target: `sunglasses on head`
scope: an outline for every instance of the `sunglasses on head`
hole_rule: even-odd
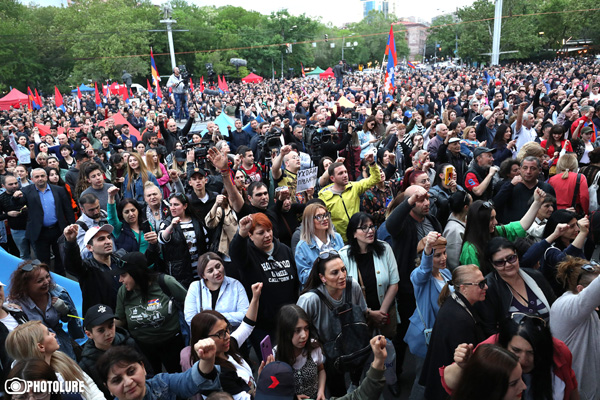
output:
[[[332,257],[339,256],[339,253],[335,250],[327,250],[329,251],[324,251],[319,254],[319,259],[324,260],[326,260]]]
[[[546,321],[542,318],[538,316],[528,314],[519,312],[516,312],[511,314],[511,320],[512,320],[519,325],[523,325],[526,320],[531,320],[536,326],[541,327],[546,327]]]
[[[482,203],[482,207],[483,207],[487,209],[492,209],[494,208],[494,204],[493,201],[489,200]]]
[[[36,259],[34,260],[32,260],[23,265],[20,269],[21,271],[30,272],[37,266],[41,265],[42,263],[40,260]]]
[[[582,266],[579,274],[577,280],[577,285],[579,285],[579,283],[582,277],[584,272],[592,273],[596,273],[598,271],[597,266],[598,268],[599,264],[592,262],[593,263],[586,264]]]

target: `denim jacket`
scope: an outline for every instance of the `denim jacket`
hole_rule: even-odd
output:
[[[320,250],[312,236],[310,244],[302,240],[299,241],[296,248],[295,257],[296,265],[300,282],[304,285],[308,278],[314,262],[319,256]],[[345,245],[340,234],[334,232],[334,235],[330,239],[330,245],[338,251]]]
[[[425,359],[427,352],[427,345],[425,341],[424,330],[433,328],[439,308],[438,304],[438,300],[440,292],[439,286],[432,275],[433,261],[433,251],[431,255],[423,254],[420,265],[412,271],[410,278],[413,285],[416,303],[418,307],[410,318],[410,324],[404,340],[408,345],[412,354]],[[439,271],[447,282],[452,279],[451,272],[445,268]]]
[[[214,379],[208,379],[200,374],[197,361],[191,368],[182,373],[161,373],[156,375],[152,378],[146,380],[146,393],[143,400],[153,400],[157,399],[166,400],[176,400],[176,398],[189,398],[201,391],[219,390],[221,388],[219,379],[220,367],[215,365],[213,372],[209,375],[215,375]]]

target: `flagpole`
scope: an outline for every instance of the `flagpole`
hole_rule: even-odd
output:
[[[385,52],[383,56],[381,66],[378,80],[377,95],[377,96],[379,95],[379,91],[381,86],[381,79],[383,71],[383,66],[385,58],[387,54]],[[389,62],[389,58],[388,56],[388,60]]]

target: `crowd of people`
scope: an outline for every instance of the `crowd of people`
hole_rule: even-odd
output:
[[[106,399],[265,399],[377,399],[384,390],[399,397],[401,374],[416,374],[409,399],[600,399],[600,318],[600,266],[594,262],[600,233],[598,188],[600,175],[600,65],[589,59],[573,58],[493,67],[397,71],[395,92],[385,94],[376,75],[343,74],[334,80],[291,79],[229,84],[229,92],[216,95],[187,90],[176,70],[169,83],[175,95],[160,102],[144,93],[127,101],[111,95],[98,108],[90,96],[66,101],[66,111],[55,107],[52,98],[45,98],[41,110],[15,109],[0,112],[1,141],[0,245],[22,260],[6,284],[0,284],[1,379],[82,381],[82,393],[63,393],[61,398]],[[75,304],[68,291],[53,281],[50,271],[76,280],[81,288],[82,304]],[[313,168],[318,171],[309,189],[299,183],[299,172]],[[235,122],[224,131],[213,120],[225,112]],[[61,395],[31,393],[37,399],[60,399]],[[30,395],[6,391],[6,398],[25,399]],[[206,130],[194,131],[195,122],[205,122]]]

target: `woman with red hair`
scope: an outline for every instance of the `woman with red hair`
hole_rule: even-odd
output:
[[[264,213],[255,213],[242,218],[239,222],[239,230],[234,237],[230,245],[230,256],[233,264],[239,268],[242,283],[249,294],[253,283],[260,282],[264,283],[261,296],[263,300],[259,305],[257,322],[250,338],[257,354],[260,354],[260,343],[266,335],[274,336],[276,325],[276,316],[280,307],[286,304],[295,304],[298,298],[299,282],[295,261],[291,249],[286,245],[274,238],[272,223]]]

